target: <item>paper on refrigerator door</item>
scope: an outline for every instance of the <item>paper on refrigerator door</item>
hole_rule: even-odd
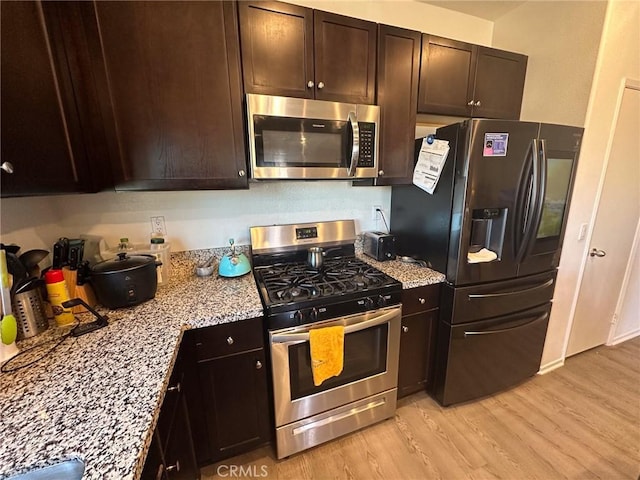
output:
[[[434,140],[430,145],[426,137],[422,144],[414,171],[413,178],[413,184],[430,194],[434,192],[447,157],[449,150],[449,142],[444,140]]]

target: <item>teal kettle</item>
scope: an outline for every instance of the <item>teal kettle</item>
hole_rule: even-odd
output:
[[[230,247],[230,253],[222,257],[219,263],[219,268],[218,272],[221,277],[236,277],[244,275],[251,271],[251,266],[247,257],[242,253],[236,253],[234,243],[234,239],[229,239]]]

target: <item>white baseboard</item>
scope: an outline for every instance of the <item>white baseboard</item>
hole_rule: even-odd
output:
[[[640,335],[640,329],[637,329],[630,332],[623,334],[623,335],[612,338],[611,341],[606,344],[607,346],[611,346],[616,345]]]
[[[548,373],[563,366],[565,362],[563,357],[554,361],[541,366],[539,371],[538,372],[539,375],[547,374]]]

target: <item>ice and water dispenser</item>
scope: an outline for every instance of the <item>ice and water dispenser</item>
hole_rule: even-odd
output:
[[[482,208],[472,210],[471,231],[468,250],[470,254],[468,258],[470,263],[475,263],[474,260],[479,261],[483,261],[500,260],[502,253],[506,222],[507,208]],[[491,255],[493,252],[495,256]]]

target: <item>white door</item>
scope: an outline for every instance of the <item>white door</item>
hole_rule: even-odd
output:
[[[626,87],[624,91],[607,166],[606,173],[583,276],[566,353],[569,356],[603,344],[607,341],[629,261],[640,213],[640,89]]]

